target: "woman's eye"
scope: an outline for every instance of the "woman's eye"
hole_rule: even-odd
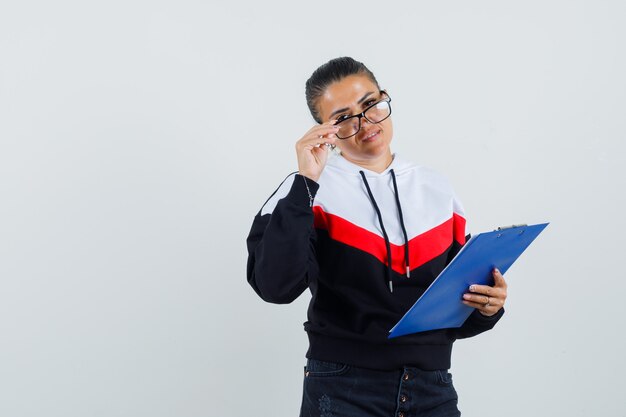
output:
[[[337,118],[336,122],[339,123],[345,120],[350,116],[347,115],[342,115]]]
[[[367,101],[364,104],[365,107],[368,107],[377,102],[375,101],[377,100],[372,99]]]

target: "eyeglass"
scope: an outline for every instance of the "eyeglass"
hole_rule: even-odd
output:
[[[385,91],[380,92],[387,97],[369,106],[360,114],[350,116],[344,119],[337,121],[334,125],[340,127],[335,136],[339,139],[346,139],[355,135],[361,130],[361,118],[365,118],[368,122],[373,124],[378,123],[388,118],[391,114],[391,108],[390,103],[391,99]]]

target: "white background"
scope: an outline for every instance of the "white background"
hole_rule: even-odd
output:
[[[123,1],[2,1],[0,8],[0,416],[40,416],[296,416],[299,410],[306,337],[301,325],[306,319],[308,292],[290,306],[264,304],[245,281],[246,239],[254,214],[286,174],[297,169],[293,143],[313,124],[304,102],[304,83],[315,68],[333,57],[350,55],[366,63],[393,98],[394,150],[410,161],[433,167],[449,177],[464,202],[473,233],[512,223],[552,223],[506,276],[511,286],[506,315],[492,332],[455,344],[452,369],[464,416],[626,416],[623,377],[626,279],[623,272],[626,105],[626,7],[623,1],[581,1],[297,2]]]

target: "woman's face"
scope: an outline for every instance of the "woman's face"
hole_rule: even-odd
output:
[[[323,122],[335,121],[343,117],[359,114],[366,108],[384,97],[377,86],[365,75],[351,75],[330,85],[319,99],[317,104],[318,110]],[[361,128],[355,136],[337,141],[337,145],[346,159],[356,163],[368,163],[380,158],[388,158],[391,154],[390,147],[393,131],[391,118],[390,117],[378,123],[372,124],[365,119],[361,117]]]

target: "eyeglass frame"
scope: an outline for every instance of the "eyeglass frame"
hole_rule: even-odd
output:
[[[339,137],[336,133],[335,135],[338,139],[342,140],[350,138],[354,136],[360,132],[362,126],[361,122],[361,118],[365,118],[369,123],[374,124],[379,123],[387,119],[392,114],[392,109],[390,104],[391,98],[388,93],[384,90],[380,90],[380,93],[385,95],[386,97],[376,102],[369,106],[360,113],[353,115],[341,120],[334,123],[333,125],[336,126],[342,123],[355,117],[359,118],[358,119],[358,128],[355,133],[349,136],[345,137]],[[384,118],[376,122],[372,121],[365,116],[365,113],[372,108],[384,101],[388,103],[389,110],[389,114]]]

